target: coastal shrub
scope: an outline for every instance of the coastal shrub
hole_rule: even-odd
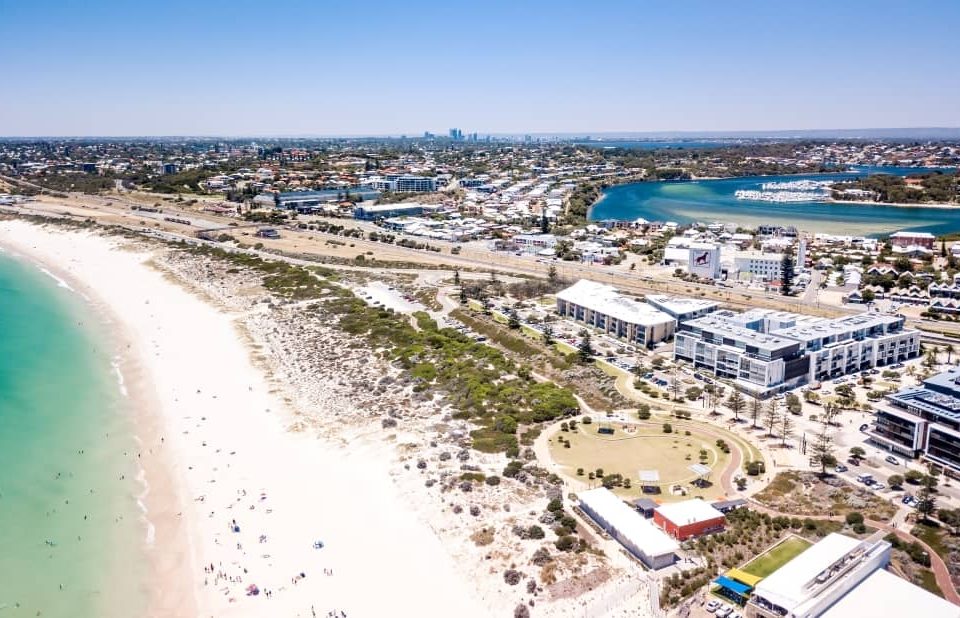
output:
[[[545,537],[545,533],[543,529],[535,524],[531,525],[527,531],[528,538],[533,539],[542,539]]]
[[[576,538],[571,535],[565,535],[558,538],[555,542],[555,546],[559,551],[568,552],[574,549],[576,545]]]
[[[488,486],[496,486],[500,484],[500,477],[495,475],[487,477],[485,481]]]
[[[555,513],[562,511],[563,507],[562,500],[558,498],[554,498],[547,504],[546,510],[550,512]]]
[[[502,472],[502,476],[509,478],[515,478],[522,469],[524,464],[520,461],[509,461]]]
[[[847,524],[853,526],[864,523],[864,517],[861,513],[857,512],[848,512],[845,518]]]
[[[522,574],[518,571],[514,569],[507,569],[504,573],[504,581],[509,585],[516,585],[520,582],[522,578]]]
[[[478,342],[454,329],[440,329],[425,311],[413,314],[418,328],[413,327],[406,316],[369,307],[349,291],[331,283],[329,272],[315,267],[307,268],[243,253],[234,253],[205,245],[197,247],[182,245],[183,250],[228,262],[232,266],[248,268],[262,275],[262,286],[277,296],[293,300],[319,299],[322,315],[344,332],[364,339],[372,348],[385,350],[389,359],[445,396],[446,402],[457,411],[455,418],[473,421],[478,427],[471,434],[473,448],[487,452],[519,453],[516,426],[536,424],[574,415],[579,411],[579,405],[569,390],[549,382],[539,382],[519,377],[519,367],[498,350]]]

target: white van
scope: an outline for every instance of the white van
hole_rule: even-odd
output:
[[[861,474],[857,476],[857,481],[861,483],[866,483],[873,480],[873,478],[872,474]]]

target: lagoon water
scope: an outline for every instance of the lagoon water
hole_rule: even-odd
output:
[[[960,207],[955,209],[866,205],[861,204],[812,202],[776,203],[735,199],[735,191],[742,189],[760,189],[761,183],[800,180],[842,180],[865,174],[882,173],[905,175],[933,171],[915,168],[871,167],[857,169],[852,173],[752,177],[709,180],[665,182],[642,182],[611,187],[603,192],[603,196],[592,208],[589,217],[593,220],[614,219],[631,220],[642,218],[652,221],[674,221],[681,223],[723,221],[745,225],[770,224],[793,225],[804,231],[849,234],[885,235],[898,230],[912,230],[941,234],[960,231]]]
[[[145,605],[143,560],[146,529],[136,498],[144,489],[138,475],[131,418],[111,362],[110,349],[99,334],[104,331],[80,296],[30,262],[15,260],[0,250],[0,616],[89,617],[142,615]]]

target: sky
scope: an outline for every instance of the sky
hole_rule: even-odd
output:
[[[445,133],[451,127],[487,134],[782,130],[960,126],[960,1],[697,1],[437,0],[339,2],[284,0],[259,1],[0,0],[0,136],[76,136],[193,135],[242,136],[349,135],[419,135],[426,131]]]

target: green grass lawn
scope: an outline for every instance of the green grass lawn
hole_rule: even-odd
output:
[[[699,433],[691,424],[675,429],[669,434],[663,433],[661,423],[651,423],[641,427],[610,423],[616,432],[612,435],[599,434],[598,429],[604,422],[602,418],[594,418],[591,424],[579,424],[575,432],[559,432],[549,442],[550,454],[569,476],[588,482],[590,473],[601,467],[604,475],[618,473],[631,480],[631,488],[615,487],[614,492],[624,498],[635,498],[641,496],[638,471],[654,469],[658,470],[663,492],[652,497],[663,502],[683,500],[698,496],[713,500],[723,497],[723,488],[717,480],[731,458],[715,446],[715,438]],[[706,463],[712,470],[711,479],[715,484],[705,488],[694,487],[691,482],[696,476],[688,467],[699,462],[701,449],[707,453]],[[671,494],[668,487],[673,484],[685,485],[689,493],[685,496]],[[689,425],[691,429],[690,437],[683,433]],[[575,474],[580,467],[585,471],[583,476]],[[561,442],[561,438],[569,441],[569,449]]]
[[[912,534],[929,545],[938,555],[945,560],[949,559],[950,550],[944,544],[942,536],[943,532],[938,526],[920,522],[911,531]]]
[[[766,577],[795,557],[810,547],[812,543],[802,538],[791,536],[761,555],[755,558],[741,569],[746,572],[759,577]]]
[[[625,374],[629,373],[613,365],[602,359],[597,359],[595,363],[603,372],[615,378]]]
[[[919,573],[921,578],[921,587],[931,593],[943,598],[943,593],[936,581],[935,573],[928,569],[921,569]]]

